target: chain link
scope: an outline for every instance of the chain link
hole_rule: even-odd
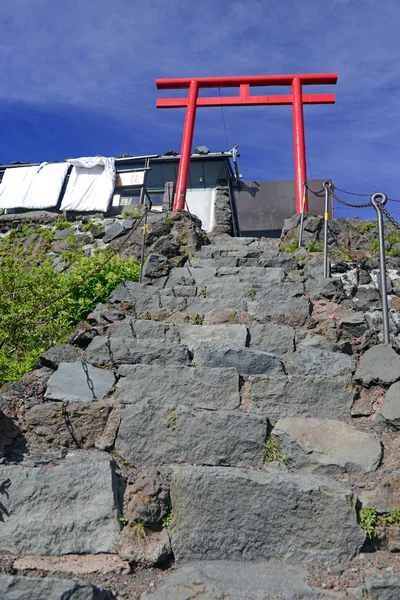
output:
[[[392,216],[389,212],[382,204],[378,203],[377,203],[381,212],[382,212],[393,226],[400,230],[400,225]]]
[[[309,185],[308,182],[304,182],[305,187],[312,193],[316,196],[319,197],[325,197],[325,191],[324,189],[317,191],[312,190]]]
[[[334,198],[340,203],[348,207],[353,208],[367,208],[371,206],[372,206],[371,201],[367,202],[368,203],[356,204],[350,203],[346,201],[345,201],[339,197],[333,192],[332,193]]]
[[[92,271],[83,279],[69,289],[50,301],[40,305],[34,309],[16,318],[1,324],[1,327],[5,327],[17,324],[23,321],[29,317],[38,313],[48,308],[65,297],[85,283],[94,275],[101,271],[108,262],[121,250],[123,245],[127,242],[143,221],[144,215],[142,216],[131,230],[121,238],[120,242],[116,245],[114,251],[112,251],[104,262]],[[49,319],[47,322],[51,321],[53,319]]]
[[[373,195],[371,194],[366,194],[350,192],[346,190],[339,188],[336,186],[335,185],[335,189],[346,194],[351,195],[363,197],[370,197]]]

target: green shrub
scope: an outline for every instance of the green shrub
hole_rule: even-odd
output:
[[[311,242],[307,249],[308,249],[309,252],[322,252],[323,250],[323,243],[317,240],[315,240]]]
[[[2,292],[0,298],[0,384],[18,379],[27,371],[35,368],[40,354],[53,346],[64,342],[79,321],[86,318],[88,313],[100,302],[104,302],[119,283],[138,279],[139,265],[134,259],[125,260],[115,254],[109,261],[109,255],[105,250],[92,257],[85,257],[78,253],[75,257],[75,263],[69,273],[56,273],[52,267],[49,259],[39,265],[31,267],[28,256],[26,261],[10,252],[0,259],[0,288]],[[57,300],[55,299],[67,292],[65,296]]]
[[[57,221],[55,224],[55,230],[62,230],[66,229],[70,227],[70,223],[67,221]]]
[[[364,223],[361,228],[361,232],[365,232],[370,231],[376,229],[377,225],[377,224],[373,222],[368,221]]]

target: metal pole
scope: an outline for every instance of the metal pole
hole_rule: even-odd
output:
[[[325,190],[325,199],[324,222],[324,278],[326,279],[330,277],[330,264],[328,252],[328,230],[329,208],[329,195],[331,188],[330,182],[326,181],[322,183]]]
[[[149,205],[148,207],[146,203],[145,205],[144,211],[144,216],[143,235],[142,242],[141,255],[140,268],[139,283],[143,282],[142,281],[142,276],[144,259],[145,245],[145,240],[147,232],[147,219],[148,211],[151,210],[152,206],[152,202],[151,201],[148,197]]]
[[[305,198],[307,182],[303,182],[303,197],[301,215],[300,223],[299,240],[298,248],[301,248],[303,240],[304,219],[304,212]]]
[[[189,87],[188,99],[181,150],[181,154],[178,173],[176,193],[174,203],[174,210],[184,210],[185,206],[187,185],[188,176],[190,165],[190,160],[194,129],[199,84],[196,80],[192,80]]]
[[[301,213],[302,209],[303,198],[305,198],[304,207],[304,211],[307,212],[308,208],[307,196],[303,197],[303,183],[307,181],[305,148],[304,127],[302,92],[302,85],[300,77],[295,77],[292,82],[292,89],[293,105],[292,103],[293,115],[294,145],[295,179],[296,185],[296,210],[297,214]]]
[[[379,243],[380,274],[381,286],[381,292],[382,310],[383,322],[384,344],[390,344],[389,314],[388,313],[387,286],[386,277],[387,277],[386,270],[385,248],[384,241],[384,228],[382,214],[379,206],[384,205],[387,201],[387,196],[383,193],[375,193],[371,198],[371,203],[375,209],[377,214],[378,227]],[[381,198],[380,202],[377,201]]]

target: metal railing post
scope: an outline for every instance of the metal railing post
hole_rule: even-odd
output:
[[[147,231],[147,216],[152,207],[152,203],[149,197],[147,197],[147,198],[149,202],[149,207],[146,203],[144,209],[144,218],[143,233],[142,244],[141,253],[140,268],[139,283],[142,283],[143,264],[144,262],[145,242]]]
[[[324,278],[326,279],[330,277],[330,264],[328,252],[328,230],[329,208],[329,195],[331,188],[330,182],[326,181],[322,183],[325,190],[325,196],[324,219]]]
[[[384,240],[384,228],[382,214],[380,209],[380,205],[383,206],[387,201],[387,196],[383,193],[375,193],[371,198],[371,204],[376,209],[378,225],[379,247],[380,273],[382,310],[383,323],[384,344],[390,344],[389,314],[388,311],[387,288],[387,281],[385,249]],[[377,202],[379,198],[381,202]]]
[[[299,239],[298,248],[302,247],[303,238],[304,218],[304,211],[306,200],[306,188],[307,182],[303,182],[303,198],[301,210],[300,228],[299,233]]]

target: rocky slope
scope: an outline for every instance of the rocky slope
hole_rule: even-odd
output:
[[[336,257],[331,279],[323,280],[321,254],[313,252],[281,252],[278,240],[216,237],[207,245],[196,223],[174,214],[158,216],[150,236],[143,283],[127,282],[116,289],[106,305],[99,305],[64,345],[42,354],[40,368],[1,390],[0,541],[0,598],[145,598],[151,600],[186,600],[193,598],[239,600],[317,598],[390,600],[400,596],[400,569],[396,553],[400,547],[400,474],[398,470],[400,413],[400,371],[398,314],[400,263],[392,256],[389,272],[393,348],[381,344],[380,300],[375,257]],[[316,242],[321,228],[310,219],[306,227]],[[294,238],[289,223],[283,245]]]

